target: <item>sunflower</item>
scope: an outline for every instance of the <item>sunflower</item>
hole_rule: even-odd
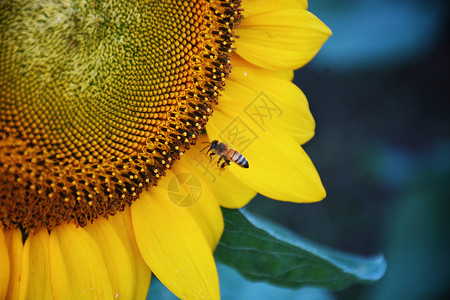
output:
[[[13,0],[0,3],[0,221],[0,299],[89,299],[145,299],[152,273],[178,297],[190,299],[219,299],[219,285],[213,254],[224,227],[220,207],[237,208],[244,206],[258,193],[277,200],[299,202],[320,201],[325,193],[315,168],[300,146],[314,135],[314,123],[305,96],[292,82],[293,70],[302,66],[314,56],[331,33],[325,25],[307,10],[307,1],[224,0],[198,1],[46,1]],[[248,160],[250,167],[246,169],[234,164],[222,168],[202,151],[213,139],[226,144]]]

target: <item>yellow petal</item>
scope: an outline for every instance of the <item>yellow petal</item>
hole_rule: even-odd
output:
[[[10,260],[8,251],[8,247],[3,229],[1,230],[0,231],[0,299],[5,299],[6,297],[8,287],[10,279]]]
[[[177,206],[168,199],[167,189],[159,188],[152,188],[142,193],[140,197],[131,207],[132,222],[138,246],[142,255],[154,274],[158,277],[163,284],[178,297],[184,299],[219,299],[219,289],[217,272],[211,250],[203,234],[196,221],[187,208]],[[166,179],[163,177],[160,184]]]
[[[221,99],[221,103],[216,109],[222,111],[232,111],[234,110],[243,111],[252,123],[263,129],[269,126],[272,122],[278,125],[295,139],[298,143],[303,144],[313,137],[315,128],[315,122],[310,111],[308,102],[304,94],[296,85],[289,81],[278,77],[269,75],[265,71],[258,68],[252,68],[248,66],[234,66],[232,75],[227,83],[227,87]]]
[[[134,274],[135,286],[135,290],[132,299],[146,299],[150,283],[151,276],[151,272],[147,265],[144,261],[140,253],[135,239],[131,221],[130,208],[128,207],[123,211],[109,218],[110,223],[122,241],[126,249],[129,256],[133,261],[131,265]]]
[[[215,248],[220,239],[224,228],[223,219],[218,200],[217,201],[215,193],[211,187],[208,174],[205,174],[202,167],[185,155],[182,160],[177,162],[172,169],[168,171],[164,179],[158,185],[160,189],[167,191],[167,196],[170,201],[177,206],[186,208],[193,216],[212,250]],[[196,152],[192,149],[187,152]]]
[[[294,8],[301,9],[307,9],[308,5],[307,0],[245,0],[242,5],[243,13],[245,17],[264,12],[275,10],[284,9],[289,9],[287,8],[294,9]]]
[[[233,148],[240,152],[247,158],[250,166],[247,170],[231,164],[229,170],[244,183],[251,188],[268,197],[279,200],[297,202],[312,202],[322,200],[325,196],[325,192],[319,177],[312,163],[307,155],[294,139],[273,123],[269,126],[262,128],[254,123],[243,111],[235,110],[228,111],[216,110],[206,126],[208,134],[211,138],[217,139],[228,144]]]
[[[213,189],[211,182],[206,179],[200,168],[197,168],[194,163],[187,154],[186,154],[174,167],[167,175],[167,180],[163,181],[160,186],[169,191],[172,189],[171,183],[173,183],[174,179],[184,174],[189,174],[189,176],[193,176],[198,182],[197,186],[182,185],[180,188],[188,188],[184,193],[190,193],[193,189],[198,196],[194,204],[186,207],[196,221],[203,233],[211,249],[214,250],[218,243],[223,232],[224,225],[222,213],[218,202],[216,198],[216,190]],[[193,153],[198,149],[194,147],[186,152]],[[170,185],[165,186],[166,181]],[[168,195],[170,199],[172,194]]]
[[[286,80],[291,81],[294,79],[294,71],[288,70],[279,70],[278,72],[273,75],[282,78]]]
[[[256,192],[245,185],[231,173],[228,169],[222,170],[216,164],[217,158],[213,161],[211,161],[206,153],[206,149],[201,151],[210,141],[206,135],[200,135],[195,146],[184,154],[183,160],[191,164],[196,170],[197,174],[203,178],[214,192],[214,194],[221,206],[229,208],[240,208],[246,205],[256,194]]]
[[[241,24],[236,30],[237,34],[241,37],[236,41],[236,52],[245,59],[254,64],[267,69],[297,69],[304,65],[314,57],[321,47],[331,34],[330,29],[311,13],[305,10],[299,9],[288,9],[284,10],[272,11],[251,16],[244,18]]]
[[[53,299],[53,293],[52,295],[50,272],[49,249],[49,235],[47,230],[40,230],[35,234],[31,234],[28,236],[23,249],[23,255],[21,272],[20,299]]]
[[[112,299],[113,295],[107,269],[99,248],[93,238],[82,228],[77,228],[72,224],[65,224],[57,227],[51,232],[49,242],[50,264],[52,287],[55,300],[62,299]]]
[[[133,263],[121,240],[107,219],[103,218],[99,218],[92,223],[87,225],[85,229],[94,239],[99,247],[105,261],[111,283],[112,291],[115,298],[122,299],[133,299],[133,294],[135,290],[135,274],[132,269],[131,265]]]
[[[19,295],[19,287],[21,283],[21,268],[23,248],[22,235],[21,231],[19,229],[15,230],[5,231],[5,236],[6,242],[8,246],[8,250],[10,261],[10,279],[6,299],[18,299]]]
[[[232,55],[231,60],[231,64],[233,67],[238,67],[254,69],[260,74],[266,76],[273,76],[285,79],[285,80],[292,81],[294,77],[294,71],[289,69],[290,70],[280,70],[282,69],[273,70],[265,69],[253,64],[239,56],[237,53],[233,52]],[[232,75],[234,73],[234,69],[233,68],[233,72]]]

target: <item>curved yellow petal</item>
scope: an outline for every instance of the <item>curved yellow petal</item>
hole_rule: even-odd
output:
[[[23,249],[23,256],[21,270],[21,276],[20,295],[19,299],[28,299],[32,300],[37,299],[53,299],[51,284],[50,272],[49,249],[49,233],[44,229],[28,236]]]
[[[237,178],[228,170],[224,170],[218,179],[218,180],[210,184],[219,202],[220,206],[228,208],[233,208],[235,209],[240,208],[248,204],[256,195],[256,191],[250,188],[244,184]],[[215,168],[220,168],[212,162]]]
[[[6,299],[6,296],[10,279],[10,259],[8,249],[8,244],[7,246],[5,235],[3,230],[0,230],[0,299]]]
[[[299,9],[284,9],[286,10],[271,11],[251,16],[244,18],[241,24],[235,31],[241,37],[235,41],[236,52],[245,59],[254,64],[267,69],[296,69],[301,67],[310,61],[317,53],[323,44],[331,34],[330,29],[311,13],[305,10]]]
[[[292,81],[294,77],[294,71],[290,69],[281,69],[273,70],[262,68],[258,66],[253,64],[239,56],[237,53],[233,52],[232,55],[231,59],[231,63],[233,67],[238,67],[254,69],[262,76],[273,76],[285,79],[285,80]]]
[[[289,81],[275,76],[271,76],[260,69],[245,67],[235,66],[232,74],[227,84],[227,88],[224,92],[220,104],[216,109],[222,111],[230,111],[234,110],[243,111],[252,123],[263,129],[273,123],[278,125],[295,139],[298,143],[303,144],[313,137],[315,129],[315,121],[310,111],[308,102],[304,94],[296,85]]]
[[[10,277],[6,299],[19,299],[19,289],[21,282],[21,269],[23,248],[22,235],[21,231],[18,229],[14,230],[5,231],[5,237],[8,248],[9,257],[10,263]]]
[[[107,219],[103,218],[99,218],[92,223],[83,228],[92,236],[99,247],[105,261],[111,283],[113,295],[118,299],[133,299],[133,294],[135,290],[135,282],[136,278],[131,266],[133,262],[125,248],[121,240]]]
[[[248,160],[250,167],[245,169],[232,165],[228,169],[244,183],[251,188],[268,197],[279,200],[297,202],[312,202],[322,200],[325,196],[325,192],[316,169],[307,155],[294,139],[273,123],[265,127],[258,126],[242,111],[236,110],[228,111],[216,110],[206,127],[209,136],[226,143],[243,154]]]
[[[135,284],[135,288],[132,299],[145,299],[147,295],[151,278],[151,272],[149,268],[142,258],[135,239],[131,221],[130,208],[128,207],[123,211],[109,218],[109,222],[121,239],[129,256],[134,261],[131,265],[132,271],[134,275]]]
[[[167,176],[169,184],[178,176],[188,173],[198,180],[199,185],[195,186],[187,186],[185,185],[179,188],[185,188],[189,189],[185,193],[194,192],[198,197],[193,205],[186,207],[197,222],[212,250],[214,250],[218,243],[223,232],[224,226],[223,218],[219,203],[216,197],[216,190],[214,190],[210,181],[206,180],[204,174],[201,173],[201,167],[195,164],[195,161],[191,160],[191,156],[186,154],[166,176]],[[193,153],[197,150],[195,147],[187,152],[189,153]],[[170,191],[173,186],[167,186],[167,190]],[[163,181],[161,188],[166,188]],[[172,198],[170,194],[168,198]]]
[[[218,200],[216,198],[215,190],[212,189],[210,182],[212,174],[205,173],[205,165],[200,165],[197,160],[193,160],[189,155],[185,154],[182,159],[175,164],[172,169],[166,172],[165,178],[163,178],[157,188],[167,191],[167,196],[170,201],[177,206],[186,208],[193,216],[212,250],[214,250],[222,235],[224,226],[223,219]],[[191,149],[188,153],[194,153],[197,149]]]
[[[307,9],[308,5],[307,0],[249,0],[245,0],[242,5],[243,13],[245,17],[269,11],[283,9]]]
[[[112,299],[113,295],[110,280],[106,266],[99,248],[91,235],[82,228],[77,228],[72,224],[64,224],[58,226],[51,231],[49,242],[50,264],[50,270],[53,294],[55,300],[61,299]]]
[[[192,149],[186,152],[182,158],[196,168],[197,174],[203,178],[214,192],[214,194],[221,206],[229,208],[240,208],[246,205],[256,194],[256,192],[248,187],[235,177],[231,173],[228,169],[222,170],[220,168],[216,163],[218,158],[216,157],[212,162],[206,152],[207,149],[200,151],[210,142],[207,135],[200,135],[195,146],[192,146]]]
[[[167,191],[158,185],[158,188],[152,188],[142,193],[140,197],[131,207],[131,212],[133,227],[140,252],[151,269],[164,285],[178,297],[184,299],[220,299],[217,272],[211,250],[202,231],[190,211],[184,207],[177,206],[168,199]],[[160,181],[161,186],[168,186],[163,184],[167,176]]]

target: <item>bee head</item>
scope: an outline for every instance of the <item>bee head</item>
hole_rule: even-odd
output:
[[[219,142],[217,141],[219,140],[214,140],[211,142],[210,149],[216,149],[217,146]]]

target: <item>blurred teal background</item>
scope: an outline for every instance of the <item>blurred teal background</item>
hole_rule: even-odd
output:
[[[343,251],[365,255],[384,254],[388,264],[386,275],[376,284],[353,286],[343,291],[329,292],[312,288],[296,290],[285,289],[246,281],[226,266],[218,266],[223,299],[308,299],[327,300],[366,299],[373,300],[396,299],[450,299],[450,221],[450,116],[449,112],[450,82],[449,8],[446,1],[404,0],[310,0],[308,8],[333,30],[333,35],[313,61],[296,73],[294,81],[307,95],[317,126],[315,137],[304,147],[318,170],[327,191],[327,198],[320,203],[310,204],[295,204],[278,202],[259,196],[249,204],[249,211],[280,223],[312,241]],[[150,291],[149,299],[173,299],[155,280]]]

